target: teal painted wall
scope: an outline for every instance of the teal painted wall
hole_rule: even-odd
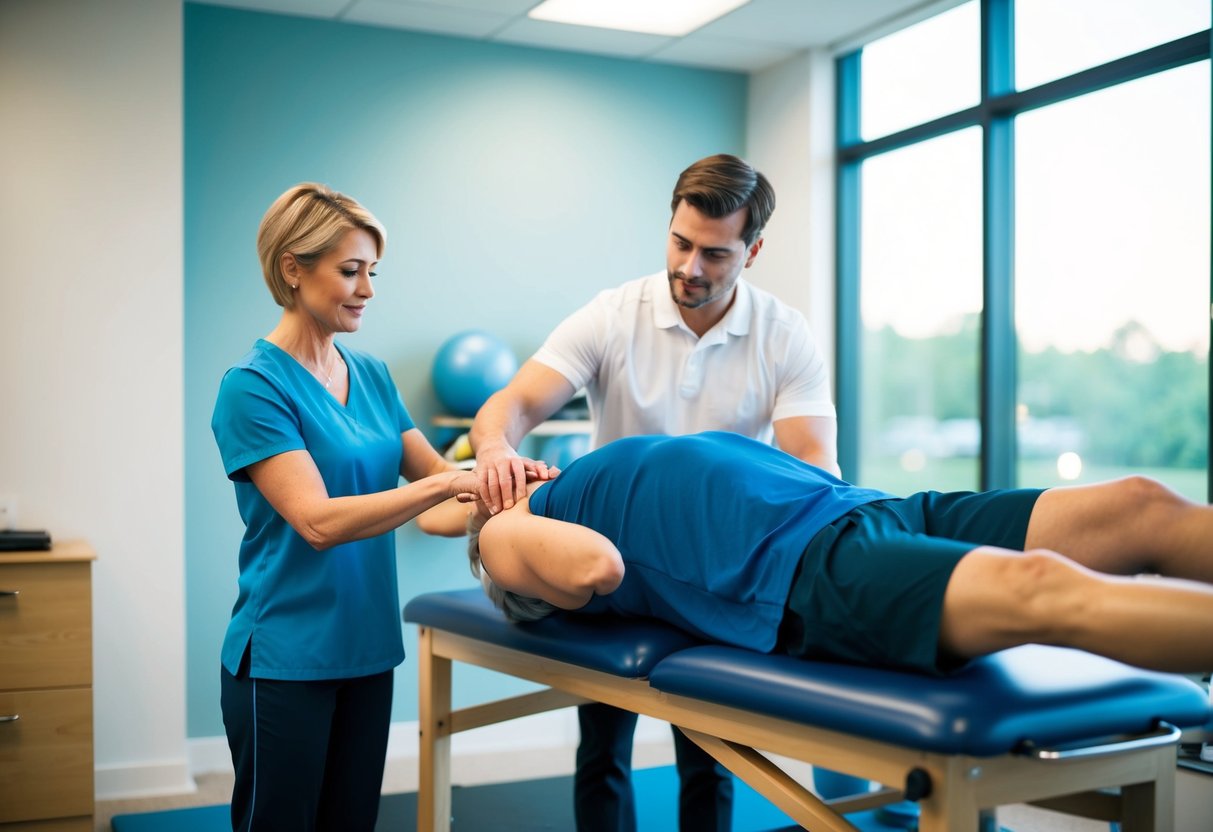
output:
[[[272,199],[297,181],[317,180],[354,195],[388,227],[388,245],[362,330],[348,342],[387,361],[408,408],[433,442],[442,439],[427,424],[438,411],[427,374],[438,344],[457,330],[478,326],[500,335],[525,360],[559,320],[602,288],[663,268],[670,187],[681,169],[704,154],[745,151],[746,81],[744,76],[198,5],[185,4],[185,334],[187,714],[189,737],[222,735],[218,688],[218,650],[235,595],[236,553],[242,529],[208,424],[221,373],[276,323],[279,313],[262,281],[255,251],[256,226]],[[424,591],[472,586],[461,541],[426,538],[409,525],[398,533],[401,601]],[[415,630],[404,632],[410,657],[397,672],[393,721],[416,720]],[[471,670],[455,682],[466,704],[524,688],[519,683]]]

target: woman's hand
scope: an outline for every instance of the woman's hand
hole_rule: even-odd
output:
[[[457,470],[434,474],[431,480],[442,480],[442,488],[446,498],[443,502],[419,515],[417,519],[419,528],[426,534],[453,537],[479,530],[488,519],[503,512],[494,512],[489,504],[482,499],[479,490],[480,481],[475,471]],[[559,469],[545,466],[541,469],[527,470],[528,481],[549,480],[559,474]]]
[[[461,503],[467,503],[479,500],[480,496],[480,480],[474,470],[458,470],[449,473],[450,480],[448,487],[448,496],[457,500]]]
[[[449,470],[429,476],[423,481],[440,482],[443,501],[417,516],[418,528],[425,534],[449,537],[462,536],[468,532],[469,522],[478,514],[488,515],[488,510],[479,499],[478,485],[479,481],[472,470]]]

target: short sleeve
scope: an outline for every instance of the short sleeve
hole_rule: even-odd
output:
[[[411,416],[403,402],[398,392],[395,398],[395,404],[396,418],[399,425],[399,429],[402,434],[416,426]]]
[[[564,376],[575,389],[583,388],[598,375],[603,358],[612,309],[604,302],[601,294],[593,300],[570,315],[555,328],[532,358]]]
[[[227,476],[234,481],[249,481],[244,470],[247,466],[283,452],[306,449],[293,404],[270,381],[256,371],[246,368],[232,368],[223,378],[212,419],[212,427]],[[409,420],[404,411],[403,420]]]
[[[787,360],[784,370],[781,374],[772,415],[772,421],[799,416],[836,416],[831,394],[829,369],[804,320],[798,317],[799,326],[793,328],[788,341]]]

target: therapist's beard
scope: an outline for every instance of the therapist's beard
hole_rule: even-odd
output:
[[[693,298],[687,295],[680,296],[676,287],[680,280],[685,286],[686,279],[681,273],[667,270],[667,277],[671,299],[677,306],[687,309],[696,309],[729,296],[735,287],[736,278],[714,292],[707,292],[701,297]],[[707,288],[708,284],[695,284]]]

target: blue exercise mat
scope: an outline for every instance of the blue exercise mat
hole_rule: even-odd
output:
[[[573,828],[571,777],[545,779],[469,787],[455,787],[452,791],[453,832],[482,832],[487,828],[500,832],[537,832],[542,829],[563,832]],[[677,827],[677,773],[672,765],[633,772],[640,832],[666,832]],[[112,832],[226,832],[230,829],[229,806],[219,805],[115,816],[112,820]],[[786,815],[739,780],[735,782],[734,832],[770,832],[796,827]],[[412,832],[416,822],[416,793],[383,795],[377,829],[386,832]],[[848,820],[865,832],[888,832],[896,828],[880,823],[875,810],[848,815]]]
[[[120,815],[113,816],[111,823],[113,832],[199,832],[216,832],[223,830],[230,832],[230,807],[226,804],[212,806],[196,807],[145,813]]]

